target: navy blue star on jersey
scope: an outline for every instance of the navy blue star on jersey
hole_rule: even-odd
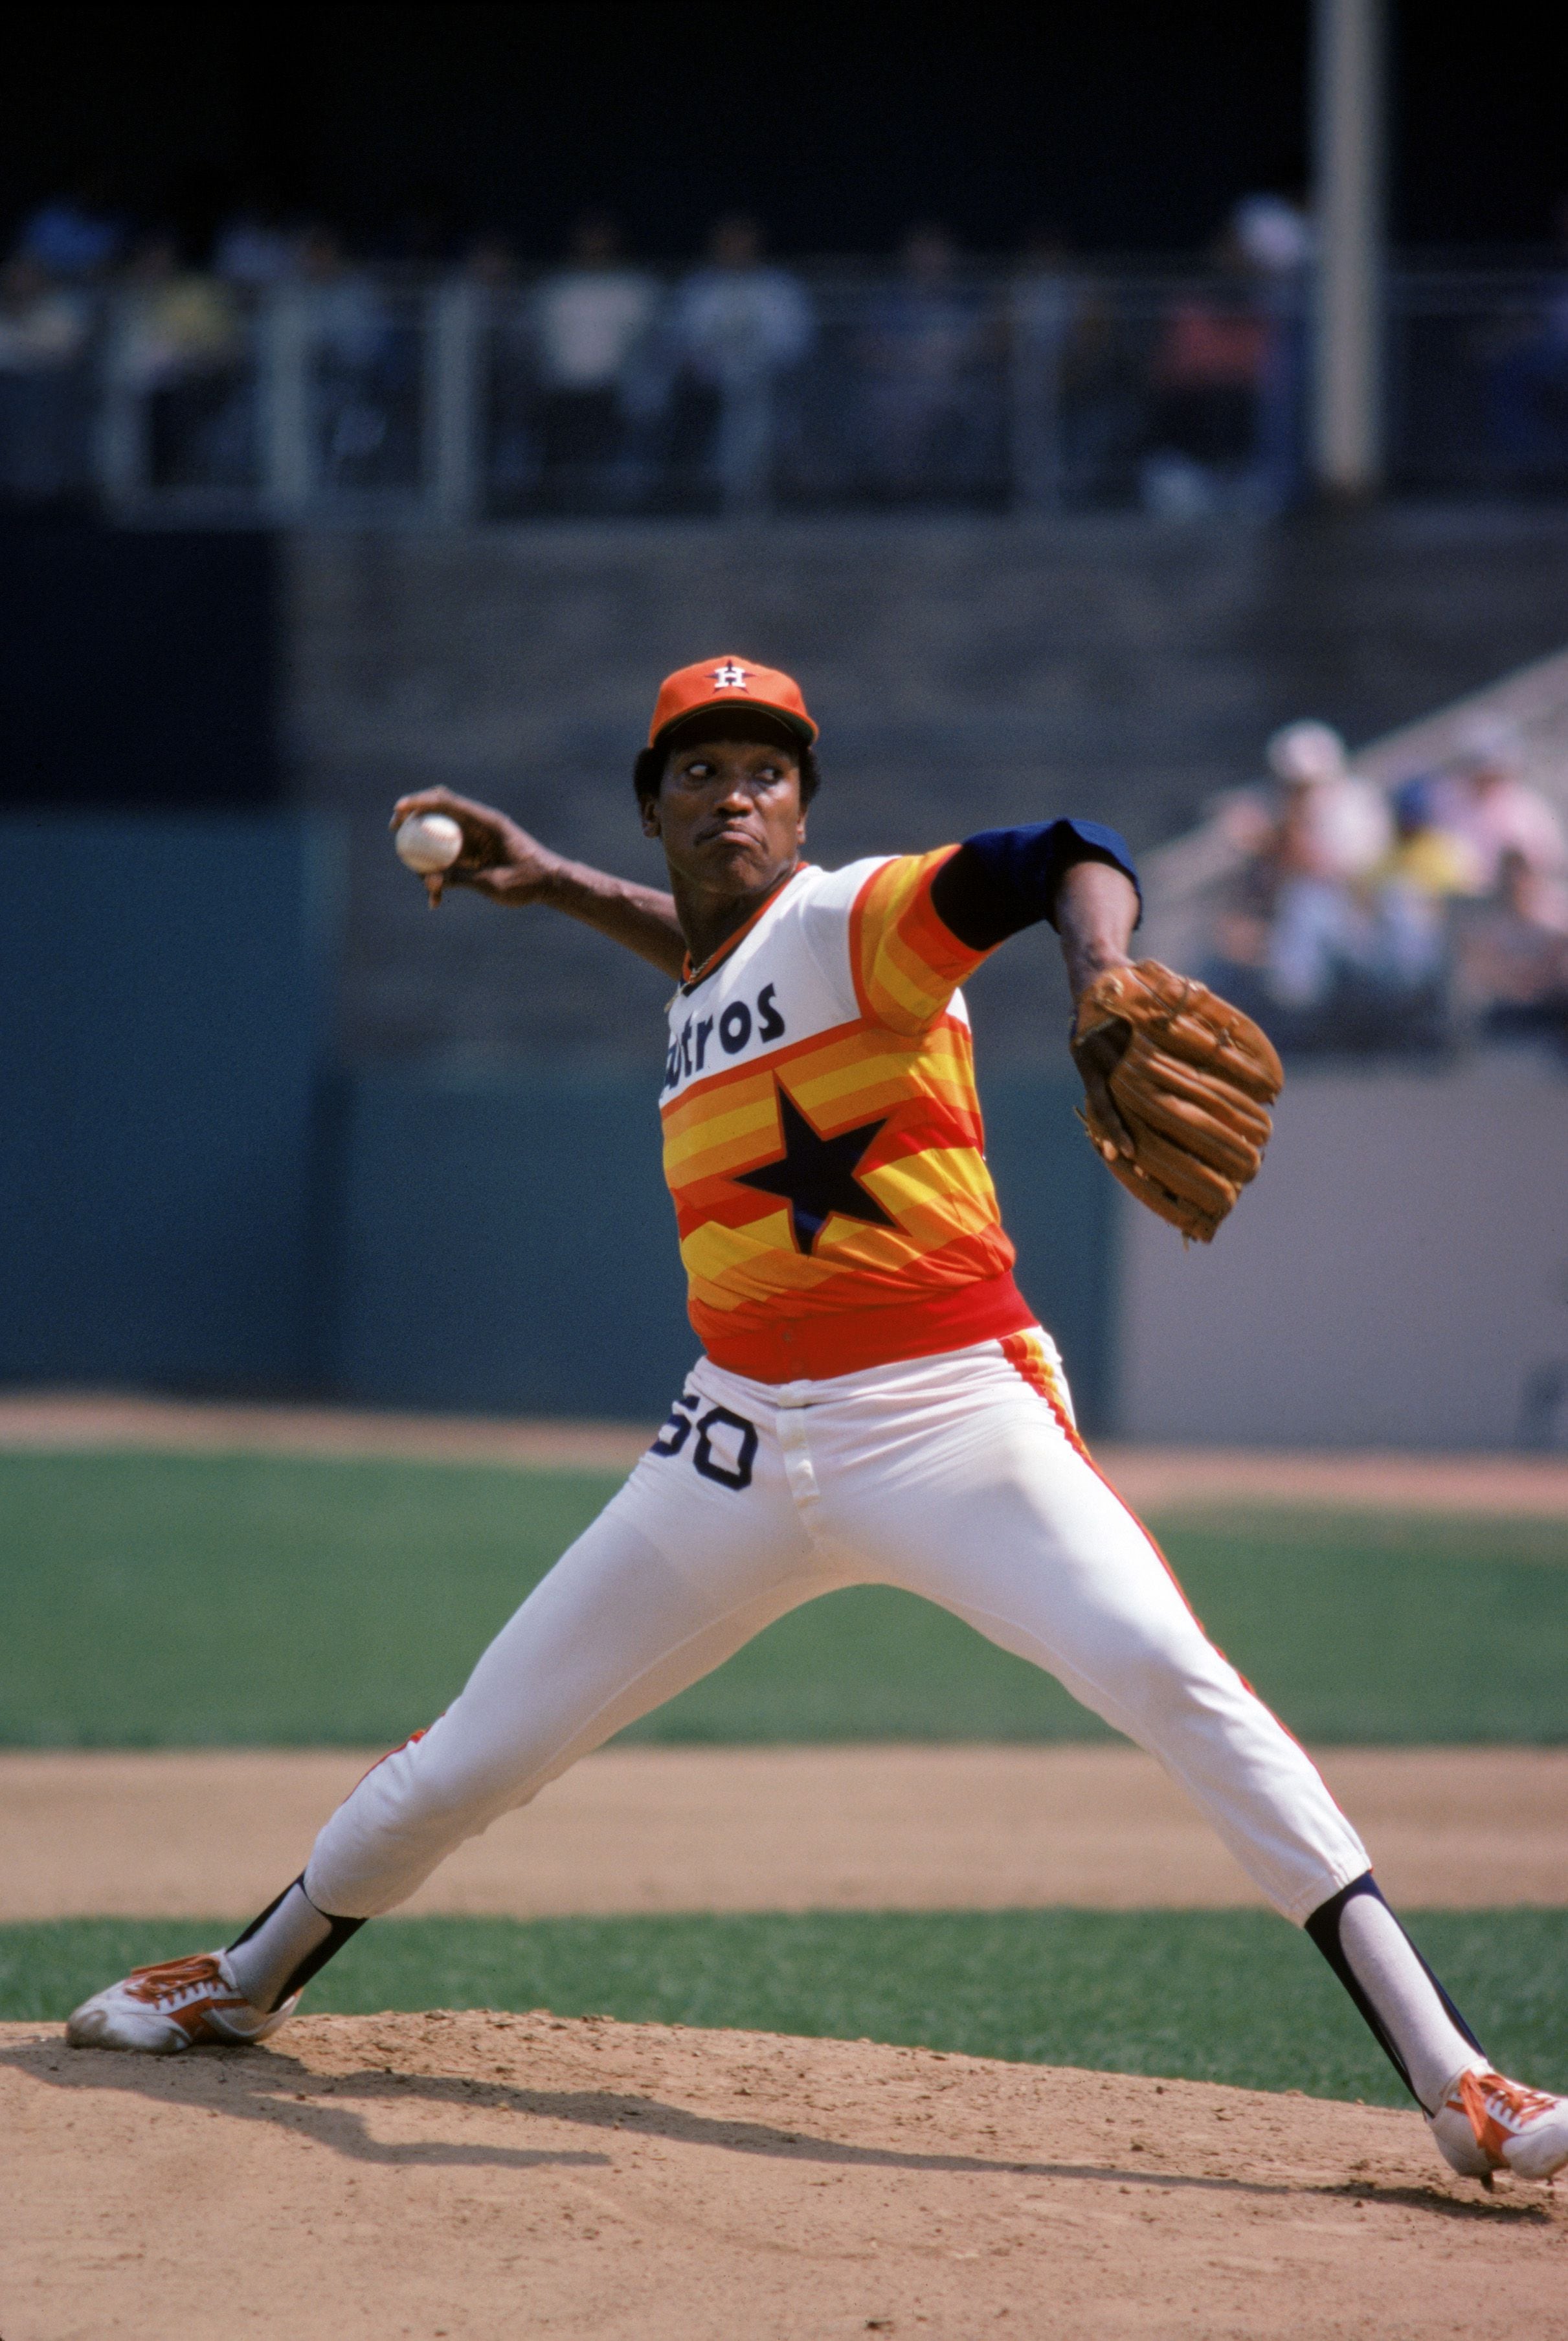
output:
[[[823,1139],[779,1084],[776,1084],[785,1151],[781,1160],[735,1177],[735,1181],[789,1202],[795,1242],[800,1251],[809,1255],[829,1216],[834,1213],[876,1226],[893,1227],[898,1223],[854,1173],[870,1145],[887,1125],[884,1119]]]

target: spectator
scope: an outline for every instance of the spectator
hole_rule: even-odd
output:
[[[462,276],[479,301],[486,352],[481,374],[483,408],[482,462],[487,500],[492,510],[517,511],[537,485],[539,465],[536,430],[535,344],[527,304],[520,288],[518,260],[506,236],[489,230],[472,240],[463,260]]]
[[[762,264],[760,228],[749,217],[732,215],[718,222],[710,239],[709,264],[690,274],[678,291],[670,324],[676,364],[717,408],[709,463],[726,510],[759,509],[767,500],[774,446],[777,393],[780,377],[804,356],[814,337],[814,321],[804,290],[785,270]]]
[[[269,205],[259,200],[248,200],[217,230],[212,260],[216,275],[243,294],[254,294],[289,280],[295,274],[297,239],[285,229]]]
[[[1055,509],[1064,502],[1068,469],[1067,448],[1067,380],[1070,357],[1085,304],[1085,291],[1073,274],[1066,240],[1056,229],[1038,228],[1027,241],[1013,284],[1009,314],[1014,473],[1018,501],[1027,507]]]
[[[1380,792],[1348,771],[1344,741],[1328,725],[1309,720],[1286,725],[1271,736],[1265,751],[1276,790],[1231,800],[1222,817],[1228,834],[1247,854],[1219,921],[1216,938],[1228,963],[1257,969],[1268,1000],[1293,1012],[1323,1009],[1349,975],[1365,973],[1380,954],[1367,882],[1390,849],[1391,823]]]
[[[296,273],[298,281],[309,289],[313,343],[330,363],[348,369],[373,367],[385,353],[389,323],[382,299],[369,275],[352,265],[337,231],[319,223],[306,229],[297,247]]]
[[[223,369],[234,364],[238,342],[238,316],[233,296],[221,278],[184,268],[174,238],[160,234],[144,238],[133,254],[124,280],[127,298],[115,372],[139,388],[153,389],[176,384],[190,375]]]
[[[1045,508],[1089,501],[1102,486],[1115,456],[1138,435],[1142,389],[1134,380],[1111,314],[1087,277],[1074,266],[1069,246],[1059,229],[1036,228],[1026,243],[1014,281],[1010,314],[1014,478],[1021,504]]]
[[[56,283],[35,260],[19,254],[0,269],[0,493],[19,502],[43,503],[85,493],[89,483],[89,426],[87,367],[94,320],[90,298],[79,290]]]
[[[1248,197],[1237,208],[1214,251],[1215,284],[1177,301],[1169,312],[1150,367],[1154,403],[1141,480],[1146,506],[1168,517],[1187,517],[1227,506],[1275,511],[1292,499],[1300,486],[1301,274],[1308,252],[1305,218],[1280,197]]]
[[[487,293],[505,294],[516,290],[519,275],[516,255],[507,237],[497,233],[487,232],[472,240],[463,259],[463,275],[470,284]]]
[[[1389,852],[1371,874],[1372,910],[1365,964],[1369,974],[1394,992],[1444,985],[1449,961],[1449,914],[1453,902],[1474,891],[1474,862],[1463,842],[1443,827],[1436,817],[1436,792],[1429,777],[1415,777],[1403,783],[1393,798],[1394,837]]]
[[[319,460],[327,477],[336,485],[381,485],[400,469],[411,473],[418,458],[414,442],[418,354],[408,334],[399,334],[376,287],[367,274],[352,266],[337,232],[320,223],[306,230],[297,249],[297,277],[307,302],[312,366],[313,417]]]
[[[993,412],[981,366],[987,351],[984,318],[976,298],[957,282],[958,248],[946,228],[933,223],[910,229],[900,250],[900,282],[870,302],[862,360],[868,379],[868,474],[895,498],[930,493],[972,493],[983,477]]]
[[[1233,214],[1232,234],[1240,257],[1252,277],[1254,304],[1269,327],[1257,386],[1251,499],[1260,511],[1278,513],[1300,502],[1305,491],[1306,271],[1312,256],[1312,231],[1304,210],[1277,194],[1244,197]]]
[[[1462,736],[1459,758],[1439,797],[1439,819],[1470,852],[1474,869],[1474,892],[1487,895],[1497,890],[1503,856],[1513,852],[1541,882],[1537,899],[1565,929],[1568,923],[1568,842],[1561,819],[1547,799],[1520,778],[1523,743],[1516,728],[1503,718],[1484,714],[1475,717]]]
[[[1364,878],[1387,852],[1391,839],[1390,816],[1381,791],[1349,770],[1344,740],[1331,726],[1313,719],[1288,723],[1271,735],[1265,751],[1271,772],[1283,793],[1280,810],[1295,825],[1302,867],[1315,876],[1343,881]]]
[[[534,313],[541,397],[538,422],[541,460],[546,473],[582,485],[594,474],[606,485],[606,473],[622,453],[627,389],[633,367],[648,342],[659,305],[659,286],[648,273],[623,261],[616,224],[606,214],[593,211],[579,221],[571,243],[571,264],[542,281],[536,296]]]
[[[1459,929],[1459,989],[1463,1004],[1482,1021],[1483,1028],[1498,1036],[1547,1033],[1568,1038],[1568,938],[1541,876],[1520,849],[1508,847],[1500,857],[1495,892],[1490,902],[1464,919]]]
[[[1275,885],[1264,959],[1268,991],[1278,1004],[1295,1010],[1321,1007],[1331,996],[1343,975],[1364,961],[1367,949],[1366,921],[1347,877],[1325,867],[1310,784],[1292,791],[1275,837],[1273,854]]]
[[[1378,883],[1409,885],[1428,895],[1444,900],[1471,895],[1478,892],[1476,859],[1467,842],[1442,822],[1440,789],[1429,775],[1408,778],[1395,792],[1393,800],[1394,840],[1390,852],[1374,874]]]
[[[19,235],[18,254],[47,275],[68,284],[85,284],[104,275],[118,258],[124,241],[124,229],[106,206],[101,185],[85,182],[69,194],[45,201],[25,220]]]
[[[148,461],[151,482],[159,485],[215,484],[243,475],[249,450],[249,414],[236,406],[244,347],[243,328],[233,292],[220,277],[185,268],[173,237],[159,233],[142,240],[129,264],[113,362],[114,376],[146,398],[148,413]]]

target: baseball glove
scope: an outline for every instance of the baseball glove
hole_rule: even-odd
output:
[[[1085,1126],[1097,1151],[1124,1188],[1188,1237],[1206,1243],[1259,1169],[1272,1126],[1267,1108],[1283,1088],[1283,1069],[1269,1039],[1253,1021],[1203,985],[1149,960],[1099,975],[1079,999],[1071,1041],[1072,1053],[1086,1086]]]

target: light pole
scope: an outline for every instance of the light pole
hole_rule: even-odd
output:
[[[1313,470],[1320,493],[1332,500],[1355,501],[1374,494],[1381,484],[1383,467],[1383,271],[1384,232],[1384,0],[1315,0],[1312,68],[1314,194],[1317,243],[1313,313]]]

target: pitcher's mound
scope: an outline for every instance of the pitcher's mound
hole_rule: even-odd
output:
[[[0,2026],[0,2125],[6,2140],[6,2251],[0,2301],[4,2341],[144,2336],[152,2341],[277,2335],[296,2341],[563,2334],[658,2341],[896,2333],[911,2336],[1507,2336],[1558,2329],[1568,2288],[1568,2215],[1545,2190],[1501,2183],[1494,2197],[1444,2175],[1415,2115],[1203,2086],[1039,2068],[870,2045],[474,2012],[296,2020],[271,2048],[157,2059],[66,2050],[56,2028]]]

